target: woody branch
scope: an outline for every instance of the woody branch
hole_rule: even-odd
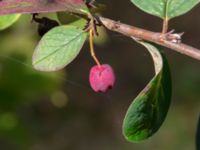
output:
[[[170,40],[163,38],[163,34],[150,31],[132,26],[115,21],[107,18],[101,17],[99,17],[99,19],[106,28],[113,31],[118,32],[124,35],[133,38],[131,37],[137,38],[143,40],[149,41],[163,46],[171,49],[180,53],[191,57],[195,59],[200,60],[200,50],[183,43],[176,43]]]
[[[107,18],[101,17],[99,17],[99,21],[108,29],[122,34],[131,38],[137,38],[141,40],[146,40],[171,49],[180,53],[191,57],[195,59],[200,60],[200,50],[198,49],[185,44],[184,43],[174,42],[171,40],[166,39],[168,38],[163,38],[163,34],[154,32],[139,28],[129,25],[118,22]],[[65,7],[63,5],[59,5],[59,3],[55,3],[55,4],[56,5],[52,4],[48,7],[44,7],[44,8],[38,4],[37,7],[29,8],[28,11],[26,7],[26,9],[21,8],[17,9],[8,8],[8,9],[3,8],[0,12],[0,15],[10,14],[17,13],[34,13],[49,12],[53,12],[64,11]]]

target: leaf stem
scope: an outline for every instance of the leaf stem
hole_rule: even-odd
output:
[[[168,26],[169,20],[166,16],[163,20],[162,34],[163,34],[167,33],[168,29]]]
[[[122,34],[126,36],[133,37],[141,39],[155,43],[171,49],[178,52],[191,57],[195,59],[200,60],[200,49],[198,49],[182,43],[175,43],[165,40],[160,40],[160,36],[164,34],[160,33],[153,32],[125,24],[118,22],[120,21],[115,21],[107,18],[99,17],[98,20],[108,29]],[[57,4],[51,7],[47,7],[43,8],[42,6],[44,5],[38,5],[38,7],[34,8],[33,7],[29,8],[23,8],[17,7],[19,8],[13,8],[3,9],[0,11],[0,15],[10,14],[17,13],[23,14],[26,13],[34,13],[51,12],[66,11],[66,9],[65,5],[58,3]]]

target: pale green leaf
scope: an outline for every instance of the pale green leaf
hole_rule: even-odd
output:
[[[74,60],[79,53],[87,37],[87,33],[81,29],[71,25],[69,26],[61,26],[54,28],[47,33],[43,37],[36,48],[34,53],[33,56],[33,65],[35,69],[43,71],[55,71],[61,69],[67,65]]]
[[[7,28],[17,21],[19,19],[20,15],[21,14],[14,14],[10,15],[6,15],[0,16],[0,30],[6,29]]]

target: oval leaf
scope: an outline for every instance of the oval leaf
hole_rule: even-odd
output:
[[[87,33],[80,29],[74,26],[61,26],[54,28],[47,33],[43,37],[36,48],[34,53],[33,56],[33,65],[35,69],[43,71],[55,71],[61,69],[67,65],[76,58],[76,57],[79,53],[87,37]]]
[[[171,78],[169,69],[168,64],[165,58],[161,52],[153,45],[148,43],[143,42],[139,42],[143,45],[148,49],[151,54],[153,58],[155,69],[156,74],[154,77],[142,91],[135,99],[129,107],[124,120],[123,125],[123,133],[127,140],[134,142],[140,141],[146,139],[154,134],[160,127],[165,119],[167,113],[170,105],[171,97]]]
[[[167,14],[166,16],[169,18],[173,18],[184,14],[188,12],[189,11],[200,2],[200,0],[178,0],[180,1],[174,0],[169,0],[169,2],[167,11],[166,15]]]
[[[169,18],[169,19],[173,18],[177,16],[179,16],[186,13],[192,9],[192,8],[200,2],[200,0],[132,0],[130,1],[142,10],[150,14],[157,16],[161,18]]]
[[[87,14],[90,12],[85,4],[84,0],[1,0],[0,3],[0,15],[7,14],[18,13],[22,14],[23,13],[36,13],[47,12],[66,11],[78,13],[83,14]]]
[[[20,16],[20,14],[14,14],[12,15],[6,15],[0,16],[0,30],[2,30],[10,26],[18,20]]]

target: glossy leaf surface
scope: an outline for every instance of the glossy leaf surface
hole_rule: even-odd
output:
[[[137,142],[146,139],[154,134],[160,127],[165,119],[170,105],[171,97],[171,78],[169,68],[166,59],[163,54],[159,51],[157,47],[151,44],[143,42],[139,42],[147,48],[150,53],[152,57],[154,62],[155,72],[156,73],[154,77],[135,99],[129,107],[124,120],[123,125],[123,133],[127,140],[131,141],[132,142]]]
[[[196,5],[200,2],[200,0],[132,0],[130,1],[142,10],[150,14],[163,18],[168,18],[170,19],[179,16],[188,12],[189,11]]]

